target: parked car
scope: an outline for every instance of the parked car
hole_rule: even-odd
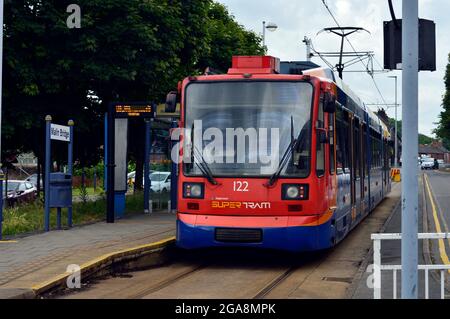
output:
[[[151,184],[151,191],[156,192],[170,192],[171,180],[171,173],[162,171],[160,172],[154,172],[150,174]]]
[[[3,196],[6,200],[9,206],[14,206],[15,204],[29,202],[34,201],[37,197],[37,188],[31,182],[27,181],[13,180],[9,180],[6,186],[3,191]]]
[[[131,187],[134,185],[135,181],[136,172],[134,171],[131,172],[127,174],[127,178],[128,186]],[[153,172],[153,170],[150,170],[150,174],[154,173]]]
[[[445,164],[444,160],[440,159],[437,160],[439,165],[442,166],[440,165],[445,165]]]
[[[421,167],[421,169],[433,169],[435,165],[434,158],[422,158]]]
[[[37,184],[38,174],[33,174],[24,180],[30,182],[36,187],[37,187]],[[40,178],[40,186],[42,190],[44,186],[43,183],[43,178],[41,173]]]

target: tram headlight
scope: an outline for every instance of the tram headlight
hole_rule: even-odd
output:
[[[204,184],[202,183],[184,183],[183,186],[183,197],[186,198],[190,198],[203,199],[204,197]]]
[[[309,189],[308,185],[304,184],[283,184],[282,187],[282,199],[285,200],[307,200],[309,195]]]

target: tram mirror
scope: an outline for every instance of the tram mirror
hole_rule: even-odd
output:
[[[176,110],[177,103],[177,99],[178,95],[176,91],[173,91],[169,92],[166,98],[166,104],[165,111],[168,113],[174,113]]]
[[[324,99],[323,104],[324,102],[323,109],[324,107],[324,112],[329,113],[335,113],[336,109],[336,98],[330,92],[326,92],[324,95]]]

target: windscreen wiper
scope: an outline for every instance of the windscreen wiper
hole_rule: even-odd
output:
[[[291,154],[293,153],[293,150],[297,148],[300,140],[301,134],[301,130],[298,136],[294,141],[293,136],[294,127],[293,122],[293,118],[291,115],[291,141],[284,153],[279,164],[277,169],[274,174],[270,177],[269,181],[265,184],[264,185],[268,187],[272,187],[276,181],[280,176],[282,171],[288,162]]]
[[[204,159],[204,158],[201,152],[195,147],[194,142],[194,124],[193,122],[191,129],[191,158],[198,167],[204,177],[213,185],[217,185],[219,184],[213,175],[211,170],[210,168]]]

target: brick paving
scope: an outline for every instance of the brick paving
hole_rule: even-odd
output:
[[[18,289],[22,288],[29,289],[34,285],[45,281],[66,271],[68,265],[73,264],[80,265],[100,256],[115,251],[158,241],[175,235],[175,215],[166,212],[149,215],[139,215],[120,220],[113,224],[109,224],[102,222],[73,228],[69,230],[53,231],[17,239],[16,242],[0,243],[0,289]]]

